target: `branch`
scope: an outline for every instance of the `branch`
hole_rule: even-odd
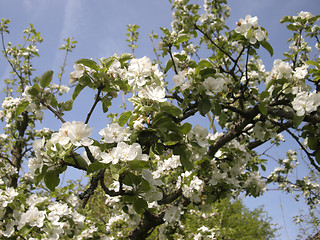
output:
[[[299,145],[301,148],[306,154],[312,166],[316,168],[319,173],[320,171],[320,167],[317,165],[316,164],[313,158],[312,157],[312,156],[302,144],[299,140],[300,139],[289,130],[287,129],[286,131],[290,134],[293,139],[295,139],[295,140]]]
[[[178,73],[175,63],[172,53],[171,49],[172,47],[173,46],[169,45],[169,54],[173,64],[175,74],[178,75]]]
[[[227,143],[239,136],[240,136],[243,131],[243,130],[248,124],[252,122],[254,117],[259,114],[259,110],[258,105],[246,113],[248,117],[244,118],[240,118],[230,129],[228,132],[227,132],[217,140],[214,144],[210,146],[208,152],[207,151],[208,156],[213,157],[217,151]]]
[[[101,179],[100,177],[100,183],[102,188],[106,194],[112,197],[117,196],[123,196],[125,195],[132,196],[135,194],[131,191],[127,192],[125,192],[121,189],[120,188],[119,192],[112,190],[108,189],[105,184],[104,181],[104,175]]]
[[[100,100],[101,98],[100,99],[100,94],[102,90],[102,89],[100,86],[98,89],[98,92],[96,96],[95,103],[94,101],[92,108],[91,106],[90,112],[89,112],[85,121],[85,125],[86,124],[88,123],[91,116],[96,106]]]
[[[269,141],[271,138],[263,141],[259,140],[252,142],[251,141],[248,145],[248,149],[252,150],[253,149]],[[282,123],[279,129],[277,131],[278,134],[288,129],[293,126],[293,120],[292,122],[291,120],[287,122],[283,124]],[[278,124],[279,126],[279,123]]]
[[[85,207],[89,199],[94,193],[94,192],[96,189],[101,178],[105,177],[104,176],[105,169],[101,169],[97,174],[92,177],[90,183],[90,187],[84,192],[80,194],[79,195],[80,200],[84,200],[83,203],[83,208]]]
[[[2,30],[1,32],[1,36],[3,51],[5,58],[10,65],[12,69],[18,77],[19,78],[22,83],[24,79],[23,78],[18,72],[14,66],[9,59],[4,43],[4,36]]]
[[[160,215],[152,214],[148,211],[145,211],[139,225],[139,227],[134,230],[128,238],[128,239],[133,240],[140,240],[145,239],[150,235],[152,231],[151,230],[160,225],[164,223],[163,216],[164,218],[165,212],[161,212],[163,213],[159,214]]]
[[[194,24],[195,29],[201,32],[210,42],[222,52],[227,56],[234,62],[236,62],[236,60],[229,54],[223,49],[219,46],[204,32],[200,29],[198,25]]]
[[[65,123],[66,122],[59,113],[55,110],[48,104],[46,103],[44,99],[41,99],[40,101],[42,105],[48,108],[62,123]]]
[[[158,202],[159,205],[169,204],[176,200],[177,199],[182,195],[182,190],[181,188],[177,190],[168,195],[164,195],[162,199],[159,201]]]

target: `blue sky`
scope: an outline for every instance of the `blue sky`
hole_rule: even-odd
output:
[[[57,50],[63,43],[63,38],[74,37],[78,42],[77,46],[69,56],[66,71],[63,81],[67,85],[69,72],[72,71],[73,62],[80,58],[98,58],[111,56],[115,53],[122,53],[130,51],[125,40],[126,24],[135,24],[140,25],[139,47],[135,53],[137,57],[148,56],[153,58],[152,45],[147,35],[153,31],[160,33],[159,27],[165,27],[170,28],[171,12],[169,1],[165,0],[63,0],[0,0],[0,17],[8,18],[12,21],[10,25],[11,33],[6,40],[17,44],[22,38],[22,30],[32,22],[35,28],[40,31],[44,41],[39,47],[40,58],[35,60],[34,67],[38,70],[35,75],[41,75],[45,70],[53,69],[56,77],[59,72],[59,66],[63,63],[64,53]],[[267,53],[263,54],[263,61],[269,71],[274,60],[282,57],[282,53],[288,49],[286,42],[290,35],[285,26],[278,23],[284,15],[294,15],[302,10],[309,11],[315,15],[320,13],[320,0],[232,0],[228,2],[231,9],[231,17],[227,22],[230,28],[234,28],[238,20],[248,14],[258,16],[260,25],[268,30],[270,42],[276,52],[272,58]],[[292,216],[298,214],[298,209],[304,205],[296,202],[291,197],[277,192],[268,192],[264,197],[246,200],[248,207],[256,207],[264,204],[273,219],[282,227],[280,239],[295,239],[297,228],[291,221]],[[85,94],[75,104],[75,113],[66,115],[67,121],[78,120],[84,120],[87,110],[93,103],[87,100],[90,93]],[[3,88],[3,79],[7,78],[10,67],[0,58],[0,87]],[[107,122],[100,120],[99,116],[95,114],[95,126],[97,130],[103,128]],[[54,119],[49,122],[45,122],[43,126],[58,129],[61,124]],[[278,156],[284,157],[283,153],[290,144],[273,152]]]

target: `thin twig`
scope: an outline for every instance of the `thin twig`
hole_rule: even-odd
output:
[[[100,96],[100,94],[102,90],[102,88],[98,88],[98,93],[97,93],[95,101],[93,105],[90,110],[90,112],[89,112],[85,121],[85,125],[86,124],[88,123],[93,112],[96,106],[101,99]]]

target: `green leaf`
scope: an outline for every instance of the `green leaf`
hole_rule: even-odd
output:
[[[308,147],[313,150],[316,150],[318,146],[318,139],[317,137],[312,135],[311,137],[309,134],[308,139]]]
[[[174,147],[173,152],[174,155],[179,155],[180,157],[180,161],[183,167],[188,171],[189,171],[193,170],[194,166],[192,162],[190,161],[190,157],[186,150],[188,148],[184,145],[178,145]]]
[[[164,73],[166,73],[170,70],[173,65],[172,59],[169,59],[166,64],[166,66],[164,70]]]
[[[287,27],[288,30],[295,31],[299,30],[300,26],[298,25],[292,24],[288,24]]]
[[[122,63],[123,63],[133,58],[132,54],[128,53],[123,53],[125,54],[121,54],[119,57],[119,62]]]
[[[199,72],[200,75],[204,78],[206,78],[210,76],[214,76],[214,75],[216,72],[216,70],[212,68],[203,68],[205,69],[201,69]]]
[[[188,41],[190,38],[190,36],[186,34],[180,34],[178,37],[177,42],[176,40],[175,44],[179,44],[183,42]]]
[[[135,198],[133,202],[133,207],[135,211],[139,214],[145,213],[144,212],[146,208],[147,210],[148,205],[146,201],[144,199],[140,198]]]
[[[73,99],[69,100],[63,103],[62,107],[64,111],[68,111],[72,110],[73,104],[73,100],[71,100]]]
[[[186,135],[187,134],[191,131],[192,127],[193,126],[189,123],[184,123],[180,128],[181,132]]]
[[[29,102],[21,102],[23,103],[19,104],[15,111],[15,117],[19,116],[22,112],[24,112],[27,107],[29,104]]]
[[[315,61],[309,60],[305,62],[307,63],[305,64],[316,66],[318,68],[320,68],[320,63]]]
[[[132,113],[131,111],[126,111],[128,112],[123,112],[120,116],[118,120],[118,123],[121,127],[125,125],[129,118],[131,117]]]
[[[320,164],[320,152],[319,149],[316,153],[316,157],[315,157],[318,164]]]
[[[81,167],[82,167],[86,169],[88,168],[88,164],[86,160],[80,155],[78,154],[77,153],[75,157],[77,162]]]
[[[157,154],[158,155],[162,155],[164,153],[165,147],[163,144],[159,143],[155,143],[153,146],[153,149],[152,147],[153,152]]]
[[[44,73],[43,74],[40,78],[40,86],[43,87],[43,88],[48,87],[52,80],[53,76],[53,72],[54,71],[50,70],[48,71],[47,71]]]
[[[260,44],[269,52],[271,56],[273,56],[273,52],[274,52],[272,47],[269,43],[269,41],[268,43],[265,39],[264,41],[261,41]]]
[[[75,88],[73,93],[72,96],[72,100],[75,100],[79,94],[85,87],[84,85],[78,84]]]
[[[147,167],[148,163],[149,163],[148,161],[138,160],[132,160],[134,161],[129,161],[128,164],[129,165],[131,170],[141,170]]]
[[[260,97],[261,101],[262,100],[269,97],[270,95],[270,93],[269,92],[265,90],[266,91],[261,92]]]
[[[212,63],[207,60],[203,60],[205,59],[201,60],[200,60],[195,70],[195,73],[196,75],[199,74],[200,70],[205,68],[209,68],[212,69],[213,67]]]
[[[98,161],[96,161],[92,163],[88,166],[87,170],[87,174],[91,174],[92,173],[100,170],[104,168],[106,168],[106,164],[102,163]]]
[[[90,77],[86,74],[83,74],[78,80],[80,84],[84,86],[88,86],[88,84],[90,88],[91,81]]]
[[[212,111],[214,115],[218,116],[219,114],[220,116],[221,111],[221,107],[219,103],[220,102],[215,101],[214,104]]]
[[[182,113],[181,109],[168,102],[164,102],[161,107],[161,110],[162,108],[163,112],[165,112],[177,117],[178,116],[182,114]]]
[[[268,111],[268,110],[265,103],[261,102],[258,107],[259,107],[260,112],[264,115],[266,115]]]
[[[100,66],[94,61],[90,59],[82,58],[84,59],[80,59],[75,62],[75,63],[79,64],[83,64],[83,65],[88,67],[98,72],[100,68]]]
[[[139,176],[137,176],[131,172],[127,171],[124,171],[122,174],[124,175],[123,179],[123,183],[128,186],[138,186],[141,182],[141,177]]]
[[[201,99],[201,100],[198,105],[198,109],[201,115],[204,116],[211,110],[211,103],[209,99],[208,98],[205,98]]]
[[[60,181],[59,175],[57,171],[53,170],[54,171],[50,170],[52,171],[47,171],[44,176],[44,180],[46,185],[49,189],[50,191],[54,191],[57,186],[59,185]]]
[[[29,94],[33,96],[37,96],[40,92],[40,88],[38,84],[36,83],[32,86],[33,87],[28,90],[28,94]]]
[[[293,118],[293,124],[295,128],[298,128],[304,119],[305,116],[298,116],[295,114]]]

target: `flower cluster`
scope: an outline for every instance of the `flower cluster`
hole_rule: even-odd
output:
[[[74,84],[78,81],[79,77],[80,79],[86,71],[90,71],[90,68],[87,67],[82,64],[74,64],[74,66],[73,66],[75,70],[74,71],[70,73],[70,78],[69,82],[70,84]]]
[[[206,94],[210,96],[212,96],[216,93],[221,92],[228,89],[227,86],[229,82],[230,84],[230,79],[224,76],[219,76],[215,77],[209,77],[204,80],[203,85],[206,89]]]
[[[120,161],[124,161],[124,162],[128,161],[132,161],[136,159],[138,160],[147,161],[149,157],[148,155],[144,154],[142,154],[142,150],[140,144],[138,143],[134,143],[130,145],[124,142],[119,142],[116,147],[113,148],[110,152],[101,154],[101,158],[102,158],[101,162],[107,164],[109,163],[116,164]]]
[[[119,126],[119,124],[117,123],[110,123],[112,124],[108,124],[106,128],[102,129],[99,133],[102,137],[101,142],[104,143],[118,143],[124,141],[128,141],[128,139],[130,135],[130,131],[126,128]]]
[[[75,146],[88,146],[92,145],[93,141],[93,140],[88,137],[91,135],[91,130],[94,128],[89,128],[88,125],[80,121],[73,121],[72,123],[68,122],[62,124],[60,130],[59,128],[59,132],[52,134],[51,141],[52,144],[55,145],[58,143],[63,146],[68,144],[70,142]]]
[[[132,59],[126,73],[126,78],[128,79],[128,83],[131,87],[133,92],[138,92],[139,98],[144,99],[148,99],[160,102],[166,101],[165,95],[165,91],[163,79],[163,73],[158,70],[158,65],[153,65],[150,59],[145,57],[138,59]]]
[[[262,41],[266,38],[266,34],[264,30],[262,30],[258,23],[258,19],[255,15],[255,17],[250,17],[252,16],[248,15],[243,19],[241,18],[237,24],[237,28],[234,30],[238,33],[241,34],[247,38],[250,42],[251,44],[255,44],[258,41]]]
[[[320,97],[319,93],[315,92],[299,92],[296,96],[292,102],[292,106],[293,108],[296,112],[298,116],[303,116],[306,114],[316,111],[317,109],[320,105]]]

